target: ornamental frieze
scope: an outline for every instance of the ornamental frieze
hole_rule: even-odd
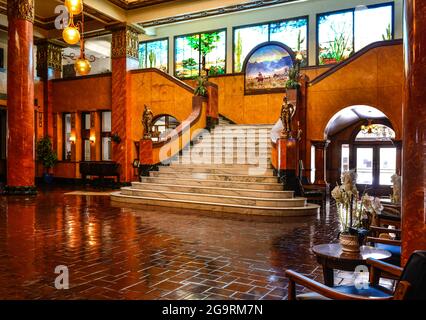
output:
[[[9,0],[7,1],[8,11],[8,18],[11,19],[21,19],[26,20],[32,23],[34,23],[34,0]]]

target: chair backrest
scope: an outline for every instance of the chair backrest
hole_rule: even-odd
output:
[[[410,283],[410,287],[405,298],[407,300],[426,300],[426,251],[415,251],[410,257],[407,263],[401,276],[400,281],[406,281]]]

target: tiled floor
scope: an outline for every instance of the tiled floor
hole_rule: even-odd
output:
[[[178,211],[174,209],[141,207],[137,208],[113,206],[108,197],[98,196],[64,195],[67,189],[40,193],[37,198],[9,197],[0,197],[0,299],[222,299],[286,299],[287,283],[283,270],[290,268],[304,273],[315,279],[322,280],[321,270],[310,250],[311,245],[335,241],[337,222],[333,214],[323,213],[317,217],[270,219],[263,217],[252,217],[221,215],[210,213]],[[53,272],[58,264],[69,267],[70,290],[56,290],[53,283],[58,275]]]

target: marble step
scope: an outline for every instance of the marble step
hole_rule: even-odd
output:
[[[250,215],[279,216],[287,217],[292,216],[307,216],[318,215],[320,207],[317,205],[308,204],[303,207],[285,207],[281,208],[277,207],[265,207],[241,205],[217,203],[206,202],[202,201],[195,201],[145,197],[123,195],[121,191],[111,193],[111,200],[117,202],[122,202],[143,205],[163,206],[164,207],[182,208],[198,210],[206,210],[212,212],[216,212],[220,213],[224,212]]]
[[[172,162],[169,167],[180,168],[190,166],[196,168],[227,168],[225,169],[232,168],[236,169],[240,168],[244,168],[247,169],[256,167],[252,164],[213,164],[215,163],[207,165],[199,164],[184,164],[177,162]],[[266,166],[267,169],[273,169],[272,163],[268,162],[265,164],[261,164]]]
[[[199,146],[204,146],[212,148],[235,148],[239,146],[241,146],[245,148],[266,149],[266,148],[271,149],[272,145],[268,142],[259,141],[253,142],[240,142],[236,141],[236,142],[215,141],[198,141],[200,142],[195,141],[192,147]]]
[[[245,189],[229,188],[207,187],[203,186],[181,185],[172,184],[174,185],[162,184],[150,183],[132,182],[132,188],[135,189],[150,190],[180,192],[188,193],[211,194],[218,195],[235,196],[255,198],[283,199],[293,198],[295,192],[291,191],[284,191],[262,190]]]
[[[151,177],[165,177],[186,178],[206,180],[225,181],[242,182],[240,183],[249,182],[274,183],[278,183],[278,178],[273,176],[247,175],[238,175],[220,174],[198,173],[193,173],[174,171],[170,172],[156,171],[151,171],[150,174]]]
[[[227,141],[235,143],[237,141],[251,141],[256,142],[258,141],[267,143],[271,141],[269,135],[251,135],[247,136],[247,135],[234,136],[224,135],[210,135],[208,136],[204,136],[198,140],[201,140],[199,141],[220,142],[227,142]]]
[[[282,191],[283,187],[281,184],[277,183],[246,182],[242,183],[238,181],[207,180],[187,178],[178,178],[167,176],[162,176],[160,177],[141,177],[142,183],[170,184],[178,185],[197,186],[224,188],[248,189],[253,190],[261,190]]]
[[[242,130],[252,129],[256,130],[257,129],[272,129],[273,127],[273,125],[264,124],[254,125],[239,125],[231,124],[229,125],[224,125],[218,126],[213,130],[217,130],[221,129],[226,130],[233,130],[244,129]]]
[[[289,198],[281,199],[259,198],[255,198],[236,196],[230,196],[210,194],[194,193],[190,193],[167,191],[133,189],[130,187],[126,187],[121,189],[122,194],[130,196],[135,196],[149,198],[159,198],[175,200],[203,201],[204,202],[227,204],[232,204],[250,206],[273,207],[278,207],[282,208],[287,207],[302,207],[306,206],[306,198]]]
[[[181,167],[169,166],[159,166],[160,172],[173,172],[192,173],[196,173],[219,174],[229,174],[246,175],[253,174],[252,168],[238,168],[240,167],[232,168],[218,168],[206,167],[186,166],[182,165]],[[259,175],[266,176],[274,176],[273,170],[269,168],[265,168],[265,170]]]
[[[219,150],[240,150],[250,152],[266,151],[270,151],[272,148],[272,146],[264,144],[256,145],[246,144],[248,145],[242,144],[231,144],[213,143],[213,144],[209,142],[210,143],[199,143],[195,144],[188,149],[188,147],[182,150],[197,149]]]

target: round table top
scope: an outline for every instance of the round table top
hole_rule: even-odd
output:
[[[372,258],[380,260],[390,258],[392,254],[388,251],[369,246],[360,246],[360,252],[358,253],[343,252],[340,244],[322,244],[313,247],[312,250],[316,255],[327,259],[338,260],[353,261],[357,261],[362,262],[369,258]]]

